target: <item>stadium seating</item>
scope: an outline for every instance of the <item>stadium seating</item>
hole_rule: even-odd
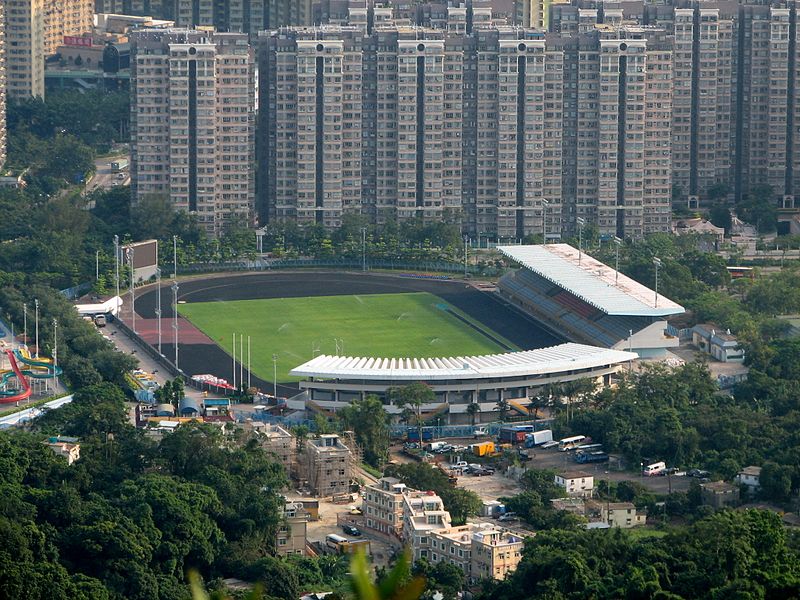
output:
[[[608,315],[554,284],[526,269],[520,269],[502,277],[497,286],[502,294],[510,298],[515,304],[535,318],[570,334],[573,338],[606,347],[610,347],[627,338],[631,329],[636,333],[653,322],[652,318],[648,317]]]

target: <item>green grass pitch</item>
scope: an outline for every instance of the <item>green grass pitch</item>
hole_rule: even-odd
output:
[[[238,334],[245,334],[245,361],[246,357],[246,335],[251,337],[251,364],[253,373],[268,381],[273,379],[272,354],[278,354],[278,381],[285,382],[297,380],[288,376],[289,370],[311,359],[313,354],[336,354],[336,339],[340,339],[340,354],[351,356],[369,356],[393,358],[409,357],[466,356],[507,351],[488,336],[461,321],[446,310],[444,301],[434,295],[426,293],[403,293],[397,294],[359,295],[189,303],[179,305],[179,312],[231,354],[232,334],[237,333],[237,358],[239,354]],[[515,350],[513,345],[477,322],[479,328]],[[475,322],[456,310],[471,323]]]

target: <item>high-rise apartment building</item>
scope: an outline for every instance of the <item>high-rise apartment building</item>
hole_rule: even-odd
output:
[[[5,164],[7,153],[6,103],[6,71],[5,54],[6,50],[5,37],[5,11],[4,4],[0,1],[0,172]]]
[[[64,36],[78,36],[92,31],[93,26],[94,0],[47,0],[45,4],[44,27],[44,52],[46,57],[56,54],[58,47],[64,43]]]
[[[713,0],[706,2],[675,0],[663,3],[627,2],[616,4],[580,0],[569,5],[552,5],[550,31],[573,35],[591,28],[601,28],[611,23],[618,25],[639,24],[647,31],[654,27],[666,30],[673,42],[671,143],[672,147],[672,184],[677,197],[693,206],[707,200],[711,187],[728,188],[732,197],[739,199],[757,185],[770,185],[778,203],[787,208],[800,208],[798,181],[800,174],[800,133],[796,127],[800,109],[795,90],[800,62],[796,5],[792,2]]]
[[[253,39],[260,30],[274,29],[283,26],[299,26],[312,24],[312,0],[174,0],[174,9],[173,16],[178,26],[195,27],[214,27],[220,31],[248,33]]]
[[[56,53],[58,46],[62,44],[65,36],[78,35],[91,31],[93,24],[93,0],[5,0],[6,61],[6,94],[11,98],[44,97],[44,92],[45,58]]]
[[[263,220],[286,219],[335,227],[346,212],[361,212],[377,223],[421,217],[428,222],[452,216],[470,233],[514,239],[534,234],[557,240],[564,231],[575,231],[578,216],[598,224],[602,233],[631,237],[669,229],[670,189],[671,45],[662,32],[610,27],[574,38],[492,23],[489,11],[450,8],[446,29],[416,28],[394,22],[375,7],[371,27],[365,10],[351,10],[350,25],[284,29],[263,33],[259,39],[260,98],[258,203]]]
[[[6,90],[8,98],[44,97],[45,0],[5,0]]]
[[[149,29],[133,33],[131,55],[131,169],[134,199],[138,201],[153,195],[168,197],[174,208],[194,213],[209,233],[218,236],[232,220],[251,225],[255,224],[254,205],[254,114],[255,88],[253,55],[245,34],[220,33],[186,30],[163,30]]]

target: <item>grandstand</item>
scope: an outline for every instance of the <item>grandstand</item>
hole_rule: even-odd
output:
[[[528,417],[530,398],[535,397],[541,387],[551,384],[589,378],[599,386],[611,384],[614,375],[638,357],[636,353],[571,343],[546,348],[492,355],[431,358],[426,359],[335,356],[321,355],[293,369],[290,375],[306,378],[299,384],[303,393],[286,401],[290,409],[319,411],[328,415],[367,395],[375,395],[383,402],[386,412],[396,417],[402,415],[403,407],[394,403],[390,389],[416,382],[422,382],[429,386],[434,395],[434,402],[420,407],[427,421],[440,416],[444,424],[465,424],[472,421],[467,408],[475,402],[480,406],[479,421],[495,421],[498,400],[506,400],[513,412]]]
[[[551,244],[530,246],[502,246],[497,249],[521,267],[503,276],[498,283],[498,294],[515,307],[552,330],[565,334],[574,341],[610,348],[631,350],[643,357],[662,355],[667,348],[678,346],[678,338],[667,333],[667,316],[684,313],[683,307],[589,256],[566,244]]]

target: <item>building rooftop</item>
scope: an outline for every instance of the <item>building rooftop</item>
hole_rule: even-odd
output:
[[[509,258],[547,280],[559,286],[592,306],[610,315],[660,317],[684,313],[684,308],[659,293],[657,301],[655,291],[616,271],[612,268],[584,253],[579,256],[578,248],[563,244],[507,246],[497,246],[498,250]]]
[[[760,476],[762,468],[759,466],[749,466],[744,468],[740,472],[740,474],[754,476]]]
[[[722,481],[713,481],[715,482],[701,483],[700,486],[701,488],[716,493],[723,493],[732,491],[738,489],[735,485]]]
[[[567,343],[547,348],[493,355],[420,359],[414,358],[386,358],[321,355],[291,370],[290,375],[326,379],[342,379],[430,381],[460,379],[474,379],[536,375],[600,367],[605,365],[626,363],[639,357],[636,353],[602,348],[574,343]]]
[[[558,473],[558,477],[560,477],[563,479],[573,479],[590,478],[594,476],[586,472],[582,471],[566,471]]]

